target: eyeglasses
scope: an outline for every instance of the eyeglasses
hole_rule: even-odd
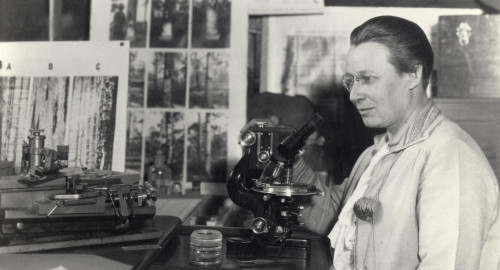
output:
[[[380,78],[375,76],[369,75],[360,75],[360,76],[349,74],[345,74],[343,77],[342,81],[345,88],[348,92],[351,92],[353,87],[356,82],[361,86],[367,86],[375,82],[375,81]]]

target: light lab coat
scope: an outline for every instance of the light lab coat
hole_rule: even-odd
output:
[[[389,175],[380,193],[381,210],[373,224],[358,220],[358,226],[356,247],[356,263],[359,268],[365,262],[368,269],[388,270],[421,269],[451,270],[456,269],[474,269],[489,270],[500,269],[500,202],[498,182],[486,158],[474,140],[456,124],[439,114],[432,123],[423,131],[421,136],[411,141],[406,141],[390,149],[392,155],[402,151],[401,155],[394,164],[384,164],[385,159],[381,159],[379,168],[374,173],[375,177],[391,166]],[[374,145],[365,150],[356,163],[350,176],[340,185],[327,189],[301,161],[296,165],[294,179],[314,184],[325,192],[324,197],[316,196],[303,212],[305,225],[309,229],[321,235],[327,235],[333,226],[344,203],[354,190],[359,179],[380,143],[381,135]],[[377,190],[376,186],[369,187],[365,196],[372,197]],[[436,110],[435,105],[431,104],[431,108]]]

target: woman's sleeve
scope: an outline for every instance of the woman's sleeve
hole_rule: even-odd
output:
[[[311,184],[315,186],[323,192],[323,196],[316,195],[312,197],[310,201],[301,212],[304,225],[307,229],[320,235],[327,235],[332,228],[337,217],[341,202],[343,191],[346,185],[347,179],[340,185],[336,185],[332,187],[327,187],[321,177],[306,165],[305,162],[299,159],[294,166],[294,178],[297,182]]]
[[[494,176],[489,166],[480,153],[476,153],[471,147],[462,141],[455,140],[444,143],[433,149],[427,154],[424,168],[422,172],[417,200],[417,215],[419,230],[419,258],[421,262],[418,269],[422,270],[427,269],[478,269],[483,245],[490,225],[495,202],[491,201],[494,196],[494,185],[490,185]]]

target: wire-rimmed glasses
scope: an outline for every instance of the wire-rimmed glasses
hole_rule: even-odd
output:
[[[370,84],[376,80],[380,78],[375,76],[369,75],[359,75],[359,76],[347,73],[342,78],[343,85],[347,91],[348,92],[350,93],[355,83],[357,83],[361,86],[369,85]]]

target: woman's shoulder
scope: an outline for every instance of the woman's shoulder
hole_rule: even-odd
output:
[[[428,134],[428,137],[425,141],[424,146],[429,152],[444,151],[451,155],[454,153],[469,153],[484,160],[484,154],[474,138],[456,123],[443,116],[441,120]]]
[[[475,140],[463,129],[456,123],[443,116],[433,129],[428,132],[428,139],[429,143],[434,144],[442,144],[447,145],[451,144],[452,145],[456,143],[462,142],[468,145],[472,144],[472,146],[476,144]]]

